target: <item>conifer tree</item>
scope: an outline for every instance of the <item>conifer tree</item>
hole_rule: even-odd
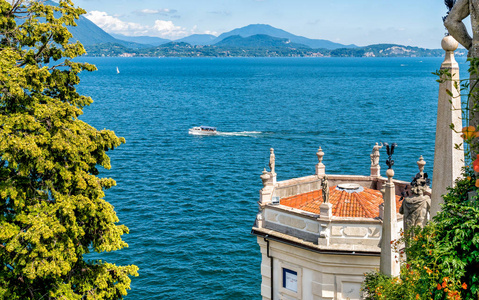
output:
[[[0,0],[0,299],[121,299],[130,287],[130,276],[137,276],[137,266],[119,266],[99,260],[87,260],[83,255],[92,252],[114,251],[128,246],[121,238],[122,234],[128,233],[128,228],[120,224],[112,205],[103,199],[105,190],[115,185],[115,180],[108,178],[98,178],[99,167],[110,168],[110,160],[106,153],[126,141],[108,130],[98,130],[78,119],[82,112],[83,107],[92,103],[92,98],[78,94],[75,87],[79,82],[78,72],[96,70],[94,65],[76,62],[71,59],[86,53],[80,42],[70,43],[72,36],[65,26],[75,26],[75,20],[86,11],[75,7],[71,0],[60,0],[59,4],[50,5],[40,0]]]

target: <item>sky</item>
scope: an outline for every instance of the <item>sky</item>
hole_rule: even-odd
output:
[[[267,24],[294,34],[314,39],[324,39],[344,44],[355,44],[359,46],[381,43],[391,43],[429,48],[440,48],[440,43],[445,32],[441,17],[445,15],[447,10],[443,0],[300,0],[293,1],[289,0],[74,0],[75,5],[84,8],[87,12],[86,17],[109,33],[114,33],[132,36],[154,36],[174,40],[193,34],[211,34],[216,35],[251,24]],[[466,18],[465,23],[470,23]]]

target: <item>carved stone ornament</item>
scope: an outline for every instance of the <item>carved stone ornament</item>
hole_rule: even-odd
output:
[[[265,186],[266,186],[271,177],[271,175],[265,170],[267,169],[264,169],[261,176],[260,177],[262,181],[264,187]]]
[[[425,195],[425,192],[429,190],[430,179],[428,177],[427,173],[424,173],[424,166],[426,163],[421,155],[421,157],[417,163],[420,171],[416,175],[411,183],[411,189],[412,195],[407,195],[402,202],[399,212],[404,215],[404,231],[407,232],[412,228],[416,226],[423,228],[428,220],[428,215],[431,205],[431,199],[429,195]]]
[[[323,158],[324,154],[324,152],[323,152],[321,147],[320,146],[316,154],[318,159],[318,162],[321,163],[322,163]]]
[[[424,227],[427,221],[427,215],[430,209],[431,204],[431,200],[429,196],[424,194],[425,188],[423,187],[418,187],[414,189],[412,196],[405,197],[401,205],[399,213],[404,214],[404,231],[406,232],[415,226]]]
[[[422,154],[417,162],[418,167],[421,175],[424,174],[424,168],[426,164],[425,159],[424,161]]]

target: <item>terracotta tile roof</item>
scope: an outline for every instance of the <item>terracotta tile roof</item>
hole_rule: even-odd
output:
[[[358,192],[348,192],[344,190],[339,190],[331,186],[329,202],[333,205],[333,216],[342,217],[353,217],[374,218],[379,217],[379,205],[384,202],[380,191],[366,188]],[[290,207],[299,209],[317,214],[320,214],[320,206],[323,202],[321,189],[314,191],[280,199],[280,204]],[[396,206],[397,212],[399,212],[400,204],[399,200],[401,196],[396,196]]]

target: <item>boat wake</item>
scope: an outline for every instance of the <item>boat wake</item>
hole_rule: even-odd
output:
[[[217,135],[220,136],[254,136],[252,137],[262,134],[262,132],[258,131],[251,131],[233,132],[219,132],[218,130]]]

